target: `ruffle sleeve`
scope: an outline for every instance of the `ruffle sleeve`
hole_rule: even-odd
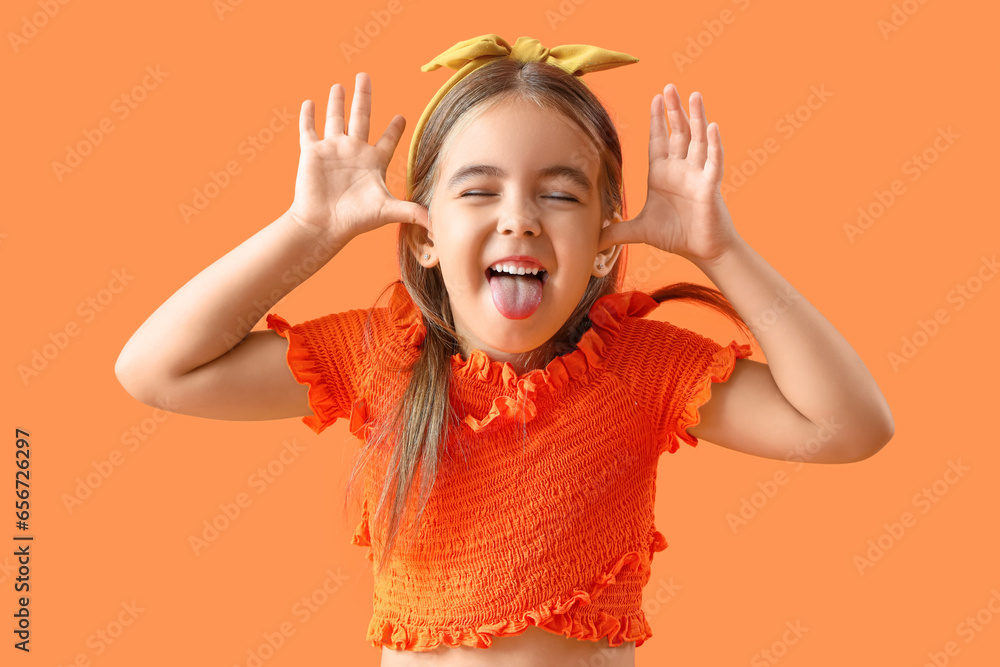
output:
[[[339,418],[348,418],[357,399],[365,368],[365,355],[362,339],[366,310],[353,310],[328,315],[293,325],[277,314],[267,314],[266,326],[288,340],[286,362],[298,383],[308,385],[308,401],[313,414],[303,417],[302,421],[318,435]]]
[[[750,357],[752,350],[750,344],[740,344],[735,341],[723,347],[711,340],[702,356],[707,356],[707,363],[703,365],[700,360],[690,366],[690,378],[685,380],[687,388],[679,396],[679,413],[674,425],[672,436],[667,442],[667,452],[672,453],[678,449],[680,439],[692,446],[696,446],[699,440],[689,433],[685,429],[700,423],[699,408],[711,398],[712,383],[727,381],[735,367],[736,359]]]
[[[646,414],[659,453],[677,451],[680,439],[694,446],[698,439],[684,431],[699,421],[698,408],[710,399],[711,383],[727,381],[734,369],[736,359],[750,356],[752,348],[749,344],[740,344],[735,341],[724,347],[713,339],[666,321],[630,317],[622,328],[620,336],[622,353],[616,365],[620,368],[620,374],[630,382],[634,399],[639,410]]]

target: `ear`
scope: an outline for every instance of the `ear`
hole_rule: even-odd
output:
[[[592,275],[596,277],[604,277],[610,272],[618,258],[624,245],[615,245],[596,254],[592,269]],[[615,212],[612,218],[603,221],[602,228],[622,221],[623,219],[619,212]]]
[[[438,263],[438,259],[436,255],[432,238],[433,234],[419,224],[405,224],[404,237],[407,244],[419,264],[429,269]]]

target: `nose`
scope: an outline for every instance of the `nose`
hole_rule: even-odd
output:
[[[534,201],[527,197],[510,196],[499,212],[498,231],[502,234],[508,234],[537,236],[542,232],[539,220],[541,209]]]

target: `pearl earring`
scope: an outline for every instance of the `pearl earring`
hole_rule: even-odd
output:
[[[424,257],[424,259],[429,259],[430,255],[429,254],[425,254]]]

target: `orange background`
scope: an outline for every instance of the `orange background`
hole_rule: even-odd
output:
[[[116,356],[139,325],[186,281],[279,216],[291,202],[298,156],[297,115],[302,99],[314,99],[321,119],[331,83],[342,82],[351,98],[356,71],[373,79],[372,142],[397,112],[408,124],[390,167],[389,190],[401,198],[408,142],[421,109],[452,71],[419,72],[420,66],[459,40],[494,31],[511,42],[527,34],[549,45],[584,42],[636,55],[639,64],[586,77],[622,126],[630,217],[644,203],[650,99],[667,83],[676,82],[683,100],[701,90],[710,120],[721,124],[727,183],[740,171],[747,182],[726,199],[740,234],[833,323],[865,361],[894,411],[896,438],[875,457],[856,464],[803,466],[744,455],[704,442],[661,460],[656,517],[671,546],[654,560],[645,606],[655,636],[636,651],[636,665],[751,665],[776,643],[782,665],[923,665],[934,652],[949,665],[996,665],[1000,642],[1000,585],[1000,542],[996,538],[998,440],[987,415],[995,413],[997,359],[989,344],[997,323],[1000,279],[988,281],[960,308],[946,296],[1000,248],[995,212],[996,140],[996,8],[969,2],[904,2],[913,14],[885,39],[878,26],[894,12],[893,2],[607,3],[600,0],[487,4],[403,0],[366,47],[348,58],[342,50],[388,2],[317,3],[245,1],[220,15],[211,0],[164,5],[100,0],[66,3],[34,33],[25,26],[40,9],[39,0],[13,0],[3,4],[7,213],[0,225],[5,296],[3,517],[0,595],[3,664],[70,665],[81,654],[100,667],[143,664],[247,665],[247,654],[288,621],[295,631],[264,665],[379,664],[379,652],[365,643],[373,586],[365,550],[349,545],[357,514],[344,518],[339,509],[354,439],[341,421],[318,437],[298,420],[225,422],[156,412],[128,396],[113,375]],[[271,309],[292,322],[368,305],[396,274],[393,225],[355,239],[341,255]],[[32,433],[31,656],[12,649],[15,569],[12,508],[16,427]],[[660,252],[632,245],[629,261],[633,289],[707,278],[681,257],[640,272]],[[655,314],[728,343],[736,330],[719,316],[689,305],[669,304]],[[253,502],[197,556],[188,540],[242,492]],[[896,178],[906,189],[852,244],[843,228]],[[232,159],[242,170],[187,224],[178,210]],[[734,533],[726,519],[779,470],[789,479]],[[949,317],[906,364],[894,369],[888,358],[941,308]],[[60,181],[52,166],[104,120],[115,127]],[[306,448],[259,495],[248,478],[277,457],[285,440]],[[267,126],[276,106],[294,119],[249,161],[240,143]],[[121,464],[70,512],[64,499],[117,451]],[[73,323],[80,328],[36,376],[20,377],[33,355]],[[777,123],[809,100],[811,85],[833,93],[790,135]],[[117,100],[158,66],[165,75],[124,118]],[[328,570],[343,578],[306,620],[295,605],[322,589]],[[109,644],[97,639],[132,601],[143,611]],[[861,574],[855,562],[879,538],[890,548]],[[936,161],[913,182],[904,165],[924,151]],[[673,58],[701,34],[703,52],[680,69]],[[778,148],[756,171],[745,161],[770,138]],[[909,510],[916,521],[895,539],[885,529]],[[939,127],[959,136],[942,154],[932,150]],[[809,629],[781,652],[786,622]],[[735,19],[715,35],[706,26],[726,8]],[[662,605],[655,597],[671,581],[681,588]],[[969,469],[945,482],[950,460]],[[123,289],[112,281],[116,269],[133,276]],[[99,313],[79,305],[105,296]],[[937,502],[913,502],[926,486]],[[980,613],[979,631],[960,625]],[[33,34],[15,48],[10,34]]]

